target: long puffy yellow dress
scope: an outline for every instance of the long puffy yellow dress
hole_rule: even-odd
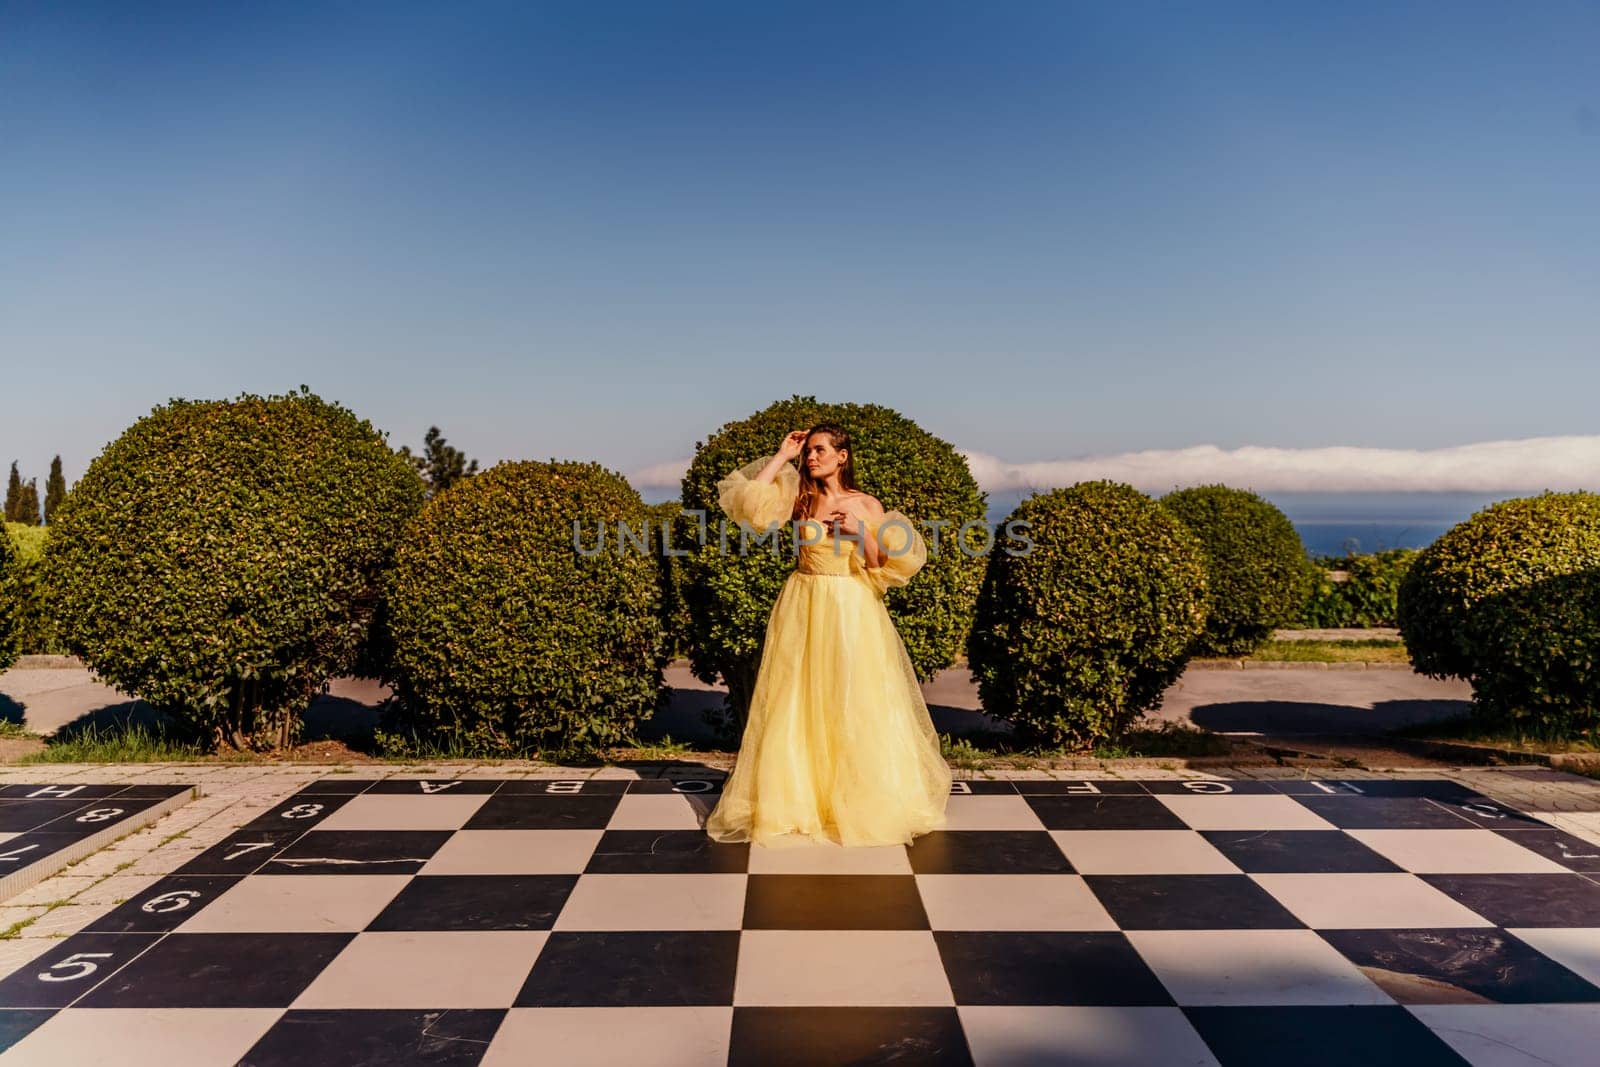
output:
[[[952,776],[904,645],[882,600],[888,588],[904,585],[925,563],[928,550],[907,516],[892,509],[876,522],[866,522],[888,556],[880,567],[868,569],[859,539],[829,534],[816,519],[796,523],[802,539],[797,564],[773,604],[737,761],[704,828],[714,840],[785,847],[829,842],[843,846],[909,844],[915,836],[944,826]],[[799,489],[799,472],[786,462],[773,483],[754,480],[767,461],[760,458],[718,482],[719,502],[730,518],[759,530],[787,522]],[[795,543],[784,532],[778,537],[780,551]]]

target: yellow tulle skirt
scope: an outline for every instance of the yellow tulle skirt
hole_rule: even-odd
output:
[[[847,846],[909,844],[915,836],[944,826],[952,778],[907,652],[880,595],[858,574],[815,574],[797,570],[789,576],[771,610],[748,717],[734,768],[704,828],[714,840],[784,847],[830,843]]]

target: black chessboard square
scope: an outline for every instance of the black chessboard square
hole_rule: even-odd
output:
[[[346,777],[332,777],[318,780],[302,788],[297,794],[297,798],[337,795],[351,796],[363,793],[379,781],[375,779],[365,779]]]
[[[452,835],[453,831],[406,831],[310,830],[260,867],[260,875],[325,874],[415,874]]]
[[[54,944],[47,952],[27,962],[0,981],[0,1005],[10,1008],[65,1008],[158,940],[160,934],[113,934],[80,932]]]
[[[1048,830],[1107,830],[1190,829],[1169,807],[1153,796],[1112,795],[1096,796],[1027,794],[1024,798]]]
[[[504,795],[523,796],[578,797],[599,796],[619,796],[632,791],[631,786],[637,786],[640,782],[623,779],[583,779],[521,778],[504,780],[497,792]]]
[[[1276,791],[1292,795],[1313,796],[1334,796],[1431,798],[1450,801],[1487,801],[1486,796],[1462,784],[1446,779],[1374,779],[1352,780],[1291,780],[1272,780],[1271,785]]]
[[[1422,879],[1482,917],[1500,927],[1566,927],[1589,928],[1600,927],[1600,885],[1580,874],[1421,874]]]
[[[604,831],[589,860],[584,873],[744,873],[748,870],[749,843],[723,843],[712,840],[703,830],[616,829]]]
[[[1104,795],[1117,796],[1145,796],[1148,792],[1143,782],[1117,779],[1090,780],[1017,779],[1012,783],[1019,794],[1049,796],[1058,795],[1071,795],[1095,797]]]
[[[1361,1064],[1431,1067],[1466,1067],[1467,1062],[1402,1006],[1189,1007],[1183,1011],[1223,1067],[1349,1067]]]
[[[1121,931],[1071,932],[1047,931],[1003,932],[978,931],[934,931],[934,937],[957,1003],[965,1005],[1041,1005],[1163,1006],[1174,1004],[1166,989]]]
[[[633,780],[627,783],[627,792],[631,794],[657,795],[668,794],[695,795],[721,795],[727,779],[719,776],[701,778],[685,777]],[[608,784],[603,782],[593,784]]]
[[[58,833],[67,833],[79,838],[92,836],[138,813],[162,803],[167,797],[139,797],[123,798],[118,796],[88,802],[76,811],[71,811],[40,827],[43,832]]]
[[[161,879],[151,886],[100,917],[84,928],[88,932],[124,933],[139,932],[163,932],[173,930],[217,897],[237,885],[241,878],[233,876],[176,874]]]
[[[371,931],[550,930],[580,877],[575,874],[514,874],[510,875],[422,875],[412,879],[365,928]]]
[[[1496,833],[1575,872],[1600,873],[1600,846],[1561,830],[1552,828],[1531,829],[1520,826],[1512,827],[1495,827]]]
[[[822,1064],[904,1064],[908,1067],[969,1067],[973,1061],[955,1008],[895,1007],[792,1007],[742,1006],[733,1010],[728,1067],[815,1067]]]
[[[303,830],[309,829],[341,807],[351,799],[351,794],[308,795],[303,793],[287,798],[240,827],[240,832],[273,831],[289,828]]]
[[[1478,826],[1492,829],[1511,828],[1542,829],[1550,824],[1484,797],[1472,800],[1460,801],[1445,799],[1434,799],[1436,804]]]
[[[906,850],[912,871],[919,874],[1051,874],[1074,873],[1074,868],[1048,832],[1026,830],[992,831],[957,830],[953,831],[935,831],[918,836]]]
[[[1309,830],[1229,831],[1201,831],[1201,836],[1245,873],[1355,873],[1400,872],[1402,868],[1341,830]]]
[[[464,1009],[424,1011],[397,1009],[365,1009],[361,1010],[293,1010],[286,1012],[238,1063],[240,1067],[302,1067],[339,1064],[387,1065],[414,1064],[423,1067],[474,1067],[481,1059],[506,1013],[503,1009]]]
[[[123,785],[113,795],[116,799],[147,798],[158,800],[167,799],[174,796],[191,792],[195,787],[191,784],[153,783]]]
[[[1343,829],[1470,829],[1475,824],[1426,797],[1376,797],[1338,796],[1295,796],[1297,801],[1334,826]]]
[[[620,800],[620,794],[583,796],[519,795],[498,792],[481,805],[462,828],[472,830],[515,829],[604,829],[609,822]]]
[[[1008,780],[972,779],[960,779],[952,782],[950,796],[979,795],[1017,795],[1018,791],[1015,784]]]
[[[517,1007],[731,1006],[739,948],[740,930],[711,931],[555,931],[550,934],[516,1000]]]
[[[346,946],[354,934],[336,933],[170,933],[88,994],[78,1007],[121,1008],[286,1008]]]
[[[1154,795],[1277,795],[1277,791],[1270,782],[1253,780],[1195,779],[1168,779],[1164,780],[1149,780],[1143,783],[1148,792]]]
[[[110,797],[128,788],[127,784],[73,783],[18,783],[0,786],[0,799],[39,799],[76,800],[80,803],[88,800]]]
[[[72,814],[88,809],[90,801],[82,799],[23,799],[9,798],[0,800],[0,832],[17,833],[43,829],[47,826]],[[74,828],[64,825],[50,826],[50,832],[75,833]]]
[[[495,793],[501,784],[499,780],[473,779],[423,779],[389,778],[377,782],[364,792],[368,795],[423,795],[427,796],[464,795],[483,795]]]
[[[4,1052],[56,1014],[54,1009],[32,1009],[0,1008],[0,1054]]]
[[[1503,930],[1492,929],[1404,929],[1320,931],[1322,937],[1360,968],[1391,997],[1402,1004],[1449,1004],[1480,997],[1500,1003],[1567,1003],[1600,1001],[1600,989]]]
[[[1246,875],[1195,874],[1191,875],[1086,875],[1085,882],[1122,930],[1257,929],[1300,929],[1306,926],[1272,896]]]
[[[914,876],[887,874],[755,874],[748,877],[742,928],[752,930],[926,930],[931,927]]]
[[[236,832],[217,844],[212,846],[184,864],[179,873],[190,875],[217,874],[246,875],[254,873],[304,832],[300,827]]]

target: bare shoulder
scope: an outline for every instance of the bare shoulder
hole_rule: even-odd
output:
[[[869,516],[876,518],[881,517],[886,513],[881,503],[876,497],[858,490],[855,499],[864,509]]]

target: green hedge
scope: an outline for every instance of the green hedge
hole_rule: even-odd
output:
[[[1207,580],[1205,549],[1192,532],[1156,501],[1126,484],[1093,480],[1028,498],[1015,509],[1001,528],[1023,523],[1032,545],[1025,554],[994,553],[989,562],[968,647],[970,665],[985,712],[1011,721],[1021,736],[1052,746],[1083,748],[1119,737],[1145,712],[1158,706],[1164,691],[1181,673],[1206,620]]]
[[[1206,552],[1208,579],[1207,623],[1192,653],[1203,656],[1247,656],[1271,638],[1275,629],[1295,621],[1310,592],[1315,573],[1301,540],[1290,520],[1279,508],[1253,492],[1217,484],[1176,490],[1160,498],[1161,505],[1183,522],[1199,539]]]
[[[421,482],[369,422],[301,387],[300,393],[263,397],[245,393],[233,401],[172,400],[135,423],[93,460],[54,517],[45,554],[46,595],[60,640],[108,683],[140,698],[211,742],[242,747],[283,746],[296,738],[302,711],[328,680],[350,668],[375,613],[380,575],[388,565],[405,522],[422,504]]]
[[[985,520],[986,502],[961,453],[898,412],[878,405],[823,404],[814,397],[795,395],[742,420],[723,425],[700,444],[684,478],[681,497],[684,510],[675,527],[676,545],[691,554],[683,558],[683,594],[688,620],[688,652],[694,676],[711,685],[725,680],[729,691],[725,708],[709,716],[727,740],[736,740],[747,714],[767,623],[777,594],[795,564],[793,522],[781,526],[779,553],[764,550],[738,555],[739,531],[720,508],[715,483],[755,459],[773,455],[787,433],[829,421],[844,426],[852,436],[853,461],[861,490],[878,498],[886,510],[900,510],[916,524],[930,547],[927,563],[907,585],[889,589],[884,601],[919,677],[925,680],[956,661],[969,628],[986,557],[959,551],[954,540],[963,523]],[[729,552],[721,552],[716,531],[724,521],[731,534]],[[987,528],[968,539],[975,553],[988,545]],[[703,511],[708,527],[705,545],[699,543],[696,513]],[[934,552],[930,520],[946,520]]]
[[[20,623],[22,614],[23,594],[21,587],[21,574],[22,566],[18,549],[10,537],[5,535],[9,531],[0,531],[0,671],[15,663],[20,650],[22,633]],[[6,523],[6,528],[14,524]]]
[[[1419,554],[1418,549],[1396,548],[1368,554],[1350,554],[1340,557],[1318,557],[1315,561],[1316,582],[1294,625],[1311,629],[1393,627],[1397,625],[1397,601],[1399,585]],[[1348,576],[1342,581],[1333,581],[1330,571],[1343,571]]]
[[[1431,677],[1461,677],[1473,682],[1475,715],[1484,720],[1544,734],[1586,733],[1600,724],[1600,493],[1550,493],[1499,502],[1477,512],[1422,550],[1398,589],[1398,622],[1415,669]]]
[[[20,652],[26,655],[66,653],[66,649],[57,636],[46,598],[43,557],[50,527],[7,522],[6,531],[17,554],[16,587],[17,634]]]
[[[666,648],[658,559],[649,549],[646,506],[624,479],[596,463],[552,461],[501,463],[436,495],[408,527],[385,586],[398,708],[383,729],[389,745],[466,754],[505,756],[591,754],[629,738],[657,709]],[[595,548],[604,525],[606,550],[587,556],[574,549],[574,520],[584,548]],[[647,547],[616,547],[623,522]]]

